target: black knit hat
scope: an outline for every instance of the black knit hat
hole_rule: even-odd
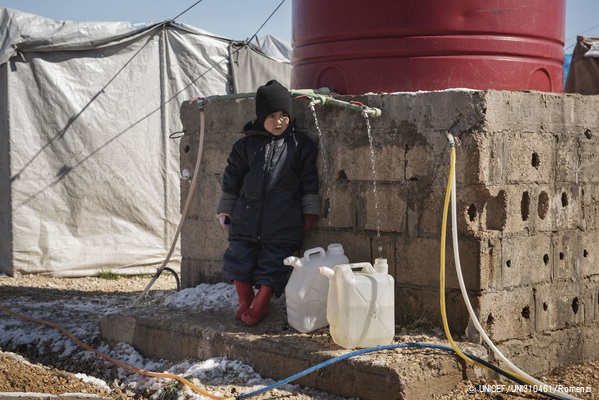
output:
[[[264,85],[259,87],[256,94],[255,106],[256,108],[256,115],[259,122],[263,124],[268,115],[278,111],[284,112],[291,115],[292,105],[291,98],[288,89],[275,80],[271,80]]]

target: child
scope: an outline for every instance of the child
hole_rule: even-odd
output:
[[[225,278],[234,282],[239,298],[239,306],[234,316],[249,325],[254,325],[264,318],[267,313],[272,295],[279,297],[283,292],[288,278],[288,267],[283,264],[283,260],[300,249],[304,233],[311,230],[320,213],[319,183],[316,164],[317,146],[310,138],[294,129],[294,123],[291,119],[291,98],[288,90],[274,79],[259,88],[256,94],[255,103],[257,120],[247,123],[244,128],[245,136],[234,144],[223,175],[222,194],[217,209],[217,215],[223,228],[229,228],[229,245],[223,256]],[[255,295],[253,290],[254,285],[259,288]]]

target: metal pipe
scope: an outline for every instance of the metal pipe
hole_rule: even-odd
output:
[[[289,92],[291,97],[306,97],[311,99],[313,103],[319,105],[330,104],[334,106],[340,107],[367,114],[370,117],[379,117],[383,112],[379,109],[374,107],[370,107],[358,102],[348,102],[336,99],[331,96],[331,90],[327,88],[321,88],[319,89],[299,89],[290,90]],[[193,99],[204,106],[210,102],[215,102],[240,99],[251,98],[256,97],[256,92],[248,92],[242,93],[209,96],[205,98]]]
[[[373,117],[379,117],[382,113],[380,109],[373,107],[369,107],[362,104],[358,102],[347,102],[340,100],[332,98],[328,98],[326,103],[336,106],[360,112],[365,112],[368,116]]]
[[[223,101],[241,99],[252,98],[256,96],[256,92],[246,92],[242,93],[237,93],[222,95],[215,95],[204,98],[193,99],[200,103],[216,102]],[[312,95],[316,94],[321,95],[330,95],[331,93],[330,88],[322,88],[318,89],[312,89],[290,90],[289,92],[292,97],[303,95]]]

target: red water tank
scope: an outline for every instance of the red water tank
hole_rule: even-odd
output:
[[[563,56],[565,13],[565,0],[293,0],[292,10],[293,26],[293,46],[291,87],[296,88],[311,88],[328,87],[341,94],[354,94],[458,88],[513,90],[537,90],[549,92],[563,92]]]

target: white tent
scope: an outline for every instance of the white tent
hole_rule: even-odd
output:
[[[84,276],[106,271],[128,274],[154,272],[168,252],[180,218],[180,181],[178,141],[169,139],[170,134],[181,129],[179,111],[181,102],[195,97],[252,91],[271,78],[289,84],[290,64],[267,57],[254,46],[220,37],[187,25],[166,21],[161,23],[134,25],[127,23],[78,23],[52,20],[6,8],[0,8],[0,181],[0,274],[48,274],[56,276]],[[180,258],[178,249],[171,260],[177,268]]]

